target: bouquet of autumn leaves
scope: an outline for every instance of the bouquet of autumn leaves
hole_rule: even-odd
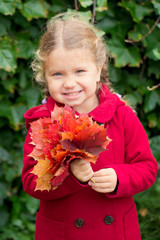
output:
[[[74,110],[68,106],[63,107],[59,107],[55,105],[54,109],[51,113],[51,118],[41,118],[30,123],[32,132],[31,131],[31,136],[32,142],[29,144],[33,144],[34,146],[33,150],[29,156],[33,157],[37,162],[31,172],[37,175],[35,192],[37,190],[53,190],[57,188],[64,180],[69,174],[69,164],[72,160],[77,159],[84,159],[90,162],[95,163],[97,159],[100,152],[104,151],[111,140],[107,136],[107,130],[104,126],[104,124],[100,125],[93,121],[91,117],[86,114],[81,114],[78,116],[76,116]]]

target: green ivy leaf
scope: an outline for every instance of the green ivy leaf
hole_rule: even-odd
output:
[[[0,115],[1,117],[5,117],[7,118],[14,129],[15,130],[17,131],[24,120],[24,114],[27,110],[27,107],[24,105],[14,105],[10,106],[12,105],[8,103],[6,103],[5,102],[0,104]]]
[[[154,55],[153,50],[157,48],[158,49],[160,49],[160,38],[159,29],[157,28],[155,28],[153,32],[146,37],[146,38],[142,40],[143,43],[146,48],[146,55],[152,60],[157,61],[157,57]],[[153,26],[154,22],[152,21],[149,23],[150,27]]]
[[[140,79],[138,75],[136,74],[128,74],[127,79],[126,79],[129,85],[133,87],[134,88],[138,88],[142,83],[141,84]]]
[[[15,70],[17,66],[15,50],[15,48],[11,39],[7,38],[3,39],[0,39],[0,68],[3,69],[8,72],[15,72]]]
[[[144,36],[148,31],[147,25],[143,24],[145,23],[140,23],[136,25],[135,25],[133,30],[129,31],[128,35],[129,39],[135,40],[136,41],[142,38],[142,36]]]
[[[112,43],[113,44],[109,44],[109,48],[113,57],[115,58],[115,66],[118,67],[123,67],[127,65],[131,66],[132,67],[138,67],[140,64],[141,57],[138,48],[134,46],[128,47],[121,41],[117,38],[113,38]]]
[[[20,3],[20,0],[1,0],[0,3],[0,12],[4,14],[5,15],[13,15],[15,13],[15,9],[18,3]]]
[[[107,33],[113,32],[113,30],[118,23],[116,22],[118,21],[113,18],[109,17],[105,17],[104,19],[97,24],[97,27],[101,29]]]
[[[160,49],[155,48],[154,50],[153,48],[153,53],[158,60],[160,60]]]
[[[13,142],[15,142],[15,138],[16,140],[18,136],[18,132],[17,134],[13,134],[13,132],[9,127],[9,125],[8,127],[7,125],[8,129],[5,128],[1,129],[0,146],[2,146],[9,154],[9,150],[13,148]],[[9,161],[8,158],[7,161]],[[8,123],[6,124],[8,125]],[[10,156],[9,157],[10,159]]]
[[[18,204],[18,199],[19,201],[20,196],[16,195],[12,195],[11,197],[12,205],[12,210],[14,217],[14,219],[18,218],[16,217],[19,216],[22,210],[23,206],[23,204],[21,205]]]
[[[86,8],[92,5],[93,4],[93,0],[79,0],[80,3],[82,7]]]
[[[10,29],[11,23],[9,19],[1,15],[0,16],[0,36],[2,36],[7,35],[7,34]]]
[[[153,61],[149,61],[148,73],[148,77],[149,76],[153,75],[157,78],[155,79],[159,79],[160,77],[160,61],[155,62]]]
[[[160,16],[160,1],[158,0],[153,0],[151,1],[154,7],[157,11]]]
[[[109,64],[109,74],[111,82],[116,83],[118,83],[120,81],[121,75],[121,69],[117,68],[112,64]]]
[[[155,48],[151,49],[147,49],[146,55],[151,59],[155,61],[159,61],[160,57],[160,52],[159,54],[160,49],[159,51],[160,47],[160,42],[153,46],[154,47],[155,45]]]
[[[130,105],[131,103],[131,106],[136,106],[137,104],[141,104],[142,102],[142,97],[140,93],[136,91],[132,92],[131,94],[127,94],[125,98]]]
[[[11,155],[7,150],[0,146],[0,162],[6,161],[5,162],[11,163],[13,159]]]
[[[43,3],[46,9],[49,11],[48,15],[49,19],[51,17],[53,17],[53,13],[56,14],[54,13],[58,13],[66,11],[66,3],[65,1],[61,1],[57,0],[59,1],[54,0],[54,4],[50,3],[52,4],[47,3],[46,1],[44,2]]]
[[[25,59],[33,57],[33,53],[35,49],[35,48],[32,42],[26,39],[21,39],[17,40],[17,52],[18,50],[17,57],[19,58],[23,58]]]
[[[0,128],[3,128],[5,126],[6,122],[7,122],[5,118],[0,118]]]
[[[147,7],[143,5],[135,3],[134,1],[130,1],[122,0],[122,3],[119,3],[120,6],[125,8],[125,9],[129,11],[134,21],[138,23],[147,15],[150,15],[153,10],[151,7]]]
[[[31,88],[28,89],[21,94],[24,96],[25,100],[27,103],[28,108],[30,108],[34,107],[39,103],[40,93],[39,89]]]
[[[97,3],[98,7],[103,7],[103,6],[107,7],[107,0],[97,0]]]
[[[22,68],[20,71],[19,76],[19,82],[20,86],[22,89],[26,88],[27,84],[27,73],[26,69]]]
[[[148,124],[149,128],[153,128],[157,127],[158,123],[158,121],[156,113],[155,112],[150,114],[147,116],[147,118],[149,122]]]
[[[144,106],[144,111],[147,113],[155,109],[155,108],[157,104],[160,105],[160,96],[157,92],[156,90],[150,92],[149,93],[145,99]]]
[[[101,12],[107,10],[108,10],[107,1],[108,0],[97,0],[97,6],[99,7],[96,7],[96,11]]]
[[[0,182],[0,203],[3,203],[3,201],[6,197],[9,190],[9,186],[8,183]]]
[[[9,218],[9,212],[5,209],[7,208],[1,207],[0,210],[0,220],[1,218],[0,225],[0,229],[2,229],[6,224]],[[0,190],[1,192],[1,188],[0,186]]]
[[[5,178],[7,182],[11,182],[17,177],[19,177],[17,167],[13,166],[13,167],[7,165],[9,164],[4,164],[3,168],[5,173]]]
[[[123,39],[126,35],[127,32],[130,27],[130,23],[124,16],[123,19],[119,20],[115,20],[115,18],[109,17],[108,16],[106,17],[101,21],[97,24],[98,27],[107,33],[111,33],[113,36],[113,37],[117,36],[121,39]]]
[[[9,118],[10,114],[10,103],[8,102],[1,102],[0,105],[0,117],[4,117]]]
[[[22,221],[23,220],[17,219],[16,218],[13,222],[13,226],[16,226],[18,229],[23,230],[24,229],[24,225]]]
[[[84,20],[88,22],[91,18],[92,16],[92,12],[91,11],[87,11],[83,12],[84,11],[78,11],[78,12],[82,17]],[[76,11],[72,9],[68,9],[67,12],[72,14],[73,13],[77,12]]]
[[[10,226],[6,226],[8,227],[3,228],[3,234],[4,238],[1,240],[5,240],[8,239],[8,235],[9,237],[9,239],[14,240],[30,240],[34,238],[30,232],[29,236],[25,234],[22,230],[21,232],[20,229],[12,225]]]
[[[17,79],[15,78],[11,78],[13,79],[7,79],[2,81],[1,84],[3,85],[4,89],[6,89],[8,92],[13,93],[15,92],[15,88],[17,81]]]
[[[158,162],[159,160],[160,162],[160,153],[159,149],[160,143],[160,135],[156,135],[158,136],[155,136],[151,138],[150,139],[150,146],[154,156]]]
[[[23,105],[14,105],[10,107],[11,111],[11,115],[9,119],[10,119],[11,124],[12,124],[14,129],[17,130],[19,130],[19,126],[23,121],[24,117],[24,113],[27,111],[27,107]]]
[[[30,0],[23,4],[23,6],[21,10],[20,10],[23,16],[27,18],[29,21],[33,19],[34,18],[47,18],[48,12],[44,5],[39,1],[37,0]]]
[[[36,213],[39,207],[39,200],[31,197],[31,196],[25,194],[23,198],[22,199],[25,204],[27,209],[32,215]]]

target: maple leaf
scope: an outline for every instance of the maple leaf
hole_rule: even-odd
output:
[[[30,172],[33,173],[36,175],[37,175],[36,184],[35,192],[37,190],[41,190],[41,191],[45,190],[49,191],[51,189],[51,185],[50,180],[53,175],[52,174],[48,172],[49,166],[50,161],[47,159],[43,160],[38,160],[37,164],[35,165],[33,170]]]
[[[34,159],[38,161],[39,160],[45,159],[45,155],[43,151],[41,149],[35,148],[34,148],[32,152],[31,151],[31,155],[30,153],[29,156],[34,158]]]
[[[75,132],[69,133],[71,132],[66,132],[62,133],[62,138],[60,141],[63,147],[67,149],[68,148],[73,151],[74,150],[78,148],[79,149],[85,149],[85,150],[94,154],[98,157],[99,153],[105,150],[110,141],[110,139],[106,137],[107,135],[107,129],[103,126],[105,125],[99,125],[95,122],[88,116],[83,117],[83,120],[81,115],[77,121],[80,125],[75,129]]]
[[[61,108],[55,105],[54,110],[51,114],[51,118],[41,118],[35,121],[30,123],[32,132],[31,133],[31,137],[33,146],[33,150],[29,156],[34,158],[37,162],[34,167],[31,173],[37,175],[35,192],[37,190],[48,190],[46,191],[54,190],[61,184],[69,174],[69,163],[75,159],[85,159],[86,161],[96,163],[99,153],[105,150],[107,146],[111,140],[107,136],[107,130],[104,125],[100,125],[93,121],[91,117],[86,114],[81,114],[77,117],[74,111],[71,107],[67,106]]]

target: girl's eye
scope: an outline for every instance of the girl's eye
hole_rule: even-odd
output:
[[[85,71],[81,69],[76,71],[77,73],[81,73]]]
[[[56,73],[54,73],[53,76],[62,76],[62,73],[58,72]]]

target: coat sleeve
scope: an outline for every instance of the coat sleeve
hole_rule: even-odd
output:
[[[38,190],[35,191],[36,181],[37,176],[32,173],[30,173],[36,163],[36,162],[32,157],[28,156],[32,151],[33,149],[33,145],[29,144],[31,142],[30,133],[30,128],[29,130],[25,140],[24,147],[23,165],[22,174],[21,173],[23,187],[24,191],[33,197],[38,199],[47,200],[52,200],[64,197],[74,193],[75,192],[82,190],[84,188],[88,187],[88,185],[83,185],[78,182],[74,176],[70,173],[69,175],[59,187],[55,190],[48,191],[46,190],[42,191]]]
[[[120,164],[115,164],[110,166],[116,171],[119,183],[117,189],[116,194],[107,194],[107,197],[111,198],[122,197],[126,197],[131,196],[145,190],[151,186],[155,181],[158,169],[158,165],[152,154],[149,144],[148,138],[146,133],[142,125],[137,117],[130,107],[126,106],[125,111],[123,123],[124,132],[125,150],[125,156],[124,163]]]

